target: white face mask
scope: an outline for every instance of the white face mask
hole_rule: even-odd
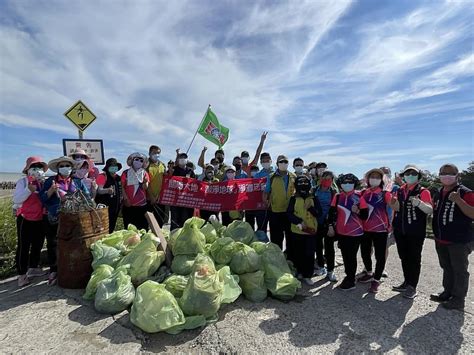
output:
[[[76,169],[75,175],[77,178],[82,179],[87,177],[88,173],[89,172],[87,168],[82,168],[77,170]]]
[[[247,165],[249,161],[249,158],[247,157],[242,157],[241,159],[243,164]]]
[[[151,157],[152,161],[157,162],[159,160],[160,156],[160,154],[155,154],[151,155]]]
[[[282,171],[287,171],[288,169],[288,163],[279,163],[278,166],[279,170]]]
[[[369,185],[372,187],[378,187],[380,185],[381,181],[381,179],[375,178],[369,178]]]
[[[230,172],[226,173],[226,175],[228,180],[233,180],[235,177],[235,173],[233,172]]]
[[[184,167],[187,163],[187,159],[184,159],[182,158],[178,160],[178,162],[179,166]]]
[[[58,169],[59,174],[64,177],[68,177],[71,173],[72,172],[72,168],[70,167],[62,167]]]
[[[310,174],[313,176],[317,175],[316,174],[316,168],[311,168],[310,170]]]
[[[266,163],[262,163],[262,167],[265,169],[269,169],[271,168],[271,164],[273,163],[269,162],[264,162]]]
[[[295,172],[298,173],[302,173],[303,171],[303,166],[295,166]]]
[[[27,172],[28,176],[29,176],[33,177],[37,179],[40,179],[45,176],[43,175],[45,174],[43,169],[39,168],[29,168]]]

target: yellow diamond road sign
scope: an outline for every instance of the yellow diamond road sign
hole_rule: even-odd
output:
[[[63,114],[81,131],[84,131],[96,118],[95,114],[81,101],[79,100],[67,111]]]

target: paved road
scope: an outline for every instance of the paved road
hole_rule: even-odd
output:
[[[48,287],[43,280],[38,280],[33,284],[19,291],[13,278],[0,283],[0,352],[47,352],[62,353],[105,352],[109,353],[198,351],[203,352],[286,352],[337,353],[342,354],[374,351],[396,353],[450,354],[457,353],[472,354],[474,350],[474,293],[471,288],[465,312],[447,311],[428,299],[430,293],[439,290],[441,276],[433,241],[427,240],[424,251],[422,276],[419,288],[420,295],[413,301],[407,300],[390,290],[390,286],[401,282],[400,265],[394,246],[388,262],[389,279],[381,286],[381,292],[375,296],[367,294],[365,285],[358,285],[357,289],[348,293],[333,289],[334,285],[321,280],[313,287],[305,286],[296,300],[286,303],[271,299],[259,304],[253,304],[243,299],[222,308],[218,322],[203,329],[185,332],[175,336],[164,334],[145,334],[131,324],[127,312],[111,317],[96,313],[91,303],[82,300],[80,291]],[[342,277],[342,271],[339,266],[337,273]],[[471,285],[474,285],[474,279],[471,275]]]

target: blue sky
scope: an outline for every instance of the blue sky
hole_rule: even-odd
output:
[[[77,138],[77,131],[62,115],[77,100],[81,98],[98,117],[85,134],[85,138],[104,139],[106,157],[113,156],[124,162],[128,154],[137,151],[146,152],[150,143],[161,146],[163,159],[173,158],[176,148],[186,149],[209,103],[223,124],[230,128],[230,140],[225,146],[226,160],[244,150],[254,152],[262,131],[269,131],[265,149],[275,157],[284,153],[292,159],[300,155],[307,161],[326,161],[335,172],[353,172],[360,176],[370,168],[388,164],[395,172],[410,162],[435,172],[443,162],[452,162],[464,169],[474,157],[473,141],[474,103],[473,1],[467,1],[267,1],[31,1],[21,0],[0,2],[0,171],[20,171],[27,156],[40,153],[47,161],[62,154],[61,138]],[[216,147],[198,136],[190,152],[191,160],[196,161],[202,146],[207,145],[209,160]]]

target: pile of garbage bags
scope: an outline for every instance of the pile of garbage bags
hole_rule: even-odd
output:
[[[173,260],[170,269],[163,265],[165,258],[164,252],[158,250],[159,239],[151,233],[144,230],[139,231],[132,225],[126,230],[117,231],[105,237],[91,246],[93,272],[83,297],[88,300],[93,300],[96,310],[103,313],[114,314],[126,310],[130,310],[130,319],[133,324],[148,333],[164,331],[173,334],[203,326],[218,319],[218,312],[222,305],[235,302],[242,293],[251,302],[264,302],[269,292],[272,297],[283,300],[291,300],[302,285],[296,278],[280,248],[264,239],[261,234],[256,234],[248,223],[236,220],[226,228],[215,218],[211,218],[209,224],[197,217],[192,217],[185,222],[184,226],[165,235],[173,256]]]

